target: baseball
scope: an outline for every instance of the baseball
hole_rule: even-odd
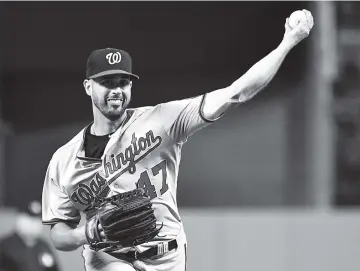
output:
[[[294,28],[302,22],[307,20],[306,15],[303,11],[299,10],[298,10],[294,12],[290,15],[289,22],[289,24],[291,28]]]

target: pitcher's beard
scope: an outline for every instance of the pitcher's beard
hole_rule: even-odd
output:
[[[110,120],[113,121],[115,121],[121,118],[121,117],[125,112],[125,108],[122,108],[121,110],[115,113],[111,114],[104,115]]]
[[[122,117],[122,116],[125,112],[126,108],[126,99],[124,99],[121,105],[115,110],[111,110],[111,109],[105,113],[105,112],[103,113],[109,120],[114,121],[115,121]]]

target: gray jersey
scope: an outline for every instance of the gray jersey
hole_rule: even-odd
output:
[[[176,237],[183,228],[176,201],[177,183],[182,146],[190,135],[209,124],[202,116],[200,112],[203,96],[198,97],[165,103],[154,106],[125,110],[132,115],[124,126],[119,128],[111,137],[101,159],[87,158],[83,148],[85,128],[71,140],[55,152],[48,166],[43,191],[43,213],[42,218],[44,224],[54,224],[60,221],[78,223],[81,217],[80,215],[101,191],[107,191],[106,196],[110,196],[134,189],[137,185],[146,188],[152,201],[158,223],[164,223],[159,236],[168,239]]]

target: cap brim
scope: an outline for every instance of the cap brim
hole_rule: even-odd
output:
[[[139,79],[139,76],[136,75],[122,70],[106,70],[108,71],[104,71],[93,75],[88,78],[91,79],[92,79],[108,75],[117,74],[123,74],[128,75],[136,79]]]

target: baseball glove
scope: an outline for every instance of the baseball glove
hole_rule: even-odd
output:
[[[90,207],[92,217],[86,221],[85,230],[86,237],[91,249],[95,250],[110,251],[116,250],[122,247],[129,247],[141,244],[151,240],[158,234],[162,226],[156,227],[156,220],[150,199],[142,188],[137,188],[131,191],[119,194],[109,198],[96,198]],[[102,238],[98,229],[98,223],[102,226],[106,238]]]

